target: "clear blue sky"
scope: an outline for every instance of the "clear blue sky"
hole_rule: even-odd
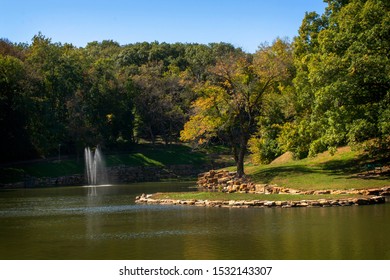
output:
[[[288,37],[292,39],[296,34],[306,11],[315,11],[322,15],[326,5],[322,0],[137,0],[15,0],[0,0],[0,38],[6,38],[13,42],[30,43],[33,36],[40,32],[54,42],[71,43],[77,46],[83,47],[89,42],[110,39],[122,44],[126,44],[145,41],[150,42],[155,41],[172,43],[176,42],[193,43],[228,42],[249,52],[254,52],[262,42],[271,42],[277,37]]]

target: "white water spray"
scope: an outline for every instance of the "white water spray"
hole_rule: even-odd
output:
[[[94,150],[96,151],[93,151],[88,147],[85,148],[85,157],[86,173],[88,184],[89,185],[93,186],[106,184],[108,183],[107,178],[107,172],[105,167],[105,163],[100,149],[99,146]]]

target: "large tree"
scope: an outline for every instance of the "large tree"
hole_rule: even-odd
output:
[[[210,73],[209,79],[198,88],[199,97],[192,105],[193,114],[181,133],[181,139],[185,141],[196,141],[200,143],[207,141],[215,137],[222,139],[231,146],[236,164],[238,177],[243,177],[244,173],[244,159],[247,149],[248,141],[257,129],[258,118],[262,113],[263,97],[287,71],[285,61],[281,55],[276,51],[276,47],[282,40],[277,40],[274,46],[264,46],[253,56],[244,53],[240,50],[232,51],[218,57],[215,65],[209,69]]]
[[[329,5],[324,15],[320,16],[314,13],[307,14],[299,31],[299,35],[295,41],[295,60],[297,71],[295,81],[297,97],[296,102],[297,115],[294,122],[285,124],[281,143],[286,149],[294,151],[297,156],[313,155],[327,149],[334,151],[337,146],[346,144],[355,145],[370,139],[378,139],[383,143],[388,143],[389,135],[388,127],[390,92],[389,44],[390,24],[389,4],[384,1],[369,0],[335,1],[328,0]]]
[[[175,74],[175,68],[170,71],[165,71],[162,62],[158,63],[151,63],[144,65],[140,68],[139,74],[132,77],[133,82],[135,89],[134,97],[136,118],[136,132],[138,136],[150,140],[154,144],[158,137],[162,138],[166,144],[177,141],[180,131],[183,127],[185,119],[185,113],[188,109],[185,101],[189,93],[184,85],[180,83],[180,77]]]
[[[23,62],[20,58],[24,55],[16,46],[9,42],[4,40],[0,40],[0,136],[0,162],[12,160],[16,160],[22,158],[30,158],[35,156],[34,150],[31,144],[27,129],[29,113],[32,112],[29,101],[27,89],[28,89],[29,78]]]

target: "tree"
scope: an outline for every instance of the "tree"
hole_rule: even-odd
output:
[[[182,128],[184,123],[186,102],[185,101],[187,92],[185,87],[180,82],[180,78],[173,73],[163,72],[163,62],[158,63],[151,63],[141,67],[139,75],[135,75],[132,79],[137,90],[134,96],[135,110],[138,117],[138,135],[150,140],[154,144],[158,136],[162,137],[166,144],[177,140],[179,132]]]
[[[30,111],[28,96],[25,91],[28,80],[27,73],[23,61],[16,57],[9,55],[0,54],[0,141],[0,161],[4,161],[17,160],[25,158],[30,158],[36,155],[34,149],[31,144],[27,129],[28,119]],[[13,45],[9,45],[11,50]],[[13,54],[18,51],[14,50]]]
[[[278,40],[273,47],[263,46],[253,57],[238,50],[226,54],[217,58],[216,65],[210,68],[210,80],[201,85],[198,90],[200,96],[193,104],[193,115],[185,125],[180,138],[185,141],[196,141],[200,143],[207,141],[214,137],[218,137],[230,144],[236,164],[238,177],[242,177],[244,173],[244,157],[246,153],[249,139],[257,130],[258,117],[263,113],[263,98],[266,93],[271,90],[287,70],[281,55],[277,50]]]
[[[263,96],[262,111],[258,118],[257,130],[250,140],[249,150],[251,151],[252,162],[257,164],[262,163],[268,163],[281,154],[282,150],[277,140],[280,134],[282,124],[294,117],[295,111],[292,105],[294,92],[292,80],[295,75],[295,68],[293,64],[292,50],[292,46],[288,39],[284,39],[277,38],[272,45],[264,44],[257,53],[261,58],[257,63],[262,70],[264,75],[273,77],[273,81]]]
[[[68,113],[67,104],[82,83],[83,71],[79,59],[73,46],[68,44],[63,45],[51,42],[51,39],[47,38],[41,34],[34,36],[32,44],[28,49],[26,56],[26,67],[29,73],[29,77],[31,85],[30,98],[34,107],[34,111],[30,116],[30,121],[28,127],[31,136],[31,140],[39,153],[44,156],[57,153],[59,143],[65,149],[70,149],[69,144],[69,137],[67,129]]]
[[[306,15],[294,44],[295,63],[297,68],[297,74],[295,79],[297,116],[293,122],[286,124],[281,141],[285,148],[292,150],[299,156],[314,155],[327,149],[334,152],[337,146],[348,144],[354,146],[370,139],[378,139],[388,143],[388,134],[384,133],[383,122],[389,106],[389,91],[390,87],[389,62],[388,54],[390,50],[388,40],[390,25],[389,5],[382,1],[365,0],[367,1],[353,0],[355,1],[328,1],[328,7],[322,17],[312,13]]]
[[[85,116],[88,121],[89,131],[93,133],[92,138],[93,143],[85,143],[91,145],[101,144],[113,148],[120,142],[128,142],[132,143],[134,139],[133,131],[134,127],[133,100],[133,89],[131,83],[129,83],[126,76],[122,77],[116,68],[116,64],[113,58],[98,58],[87,68],[87,75],[88,79],[84,84],[81,93],[81,98],[85,104],[83,109]]]
[[[212,49],[206,45],[198,44],[193,44],[187,46],[185,50],[185,56],[188,63],[188,70],[192,75],[196,83],[203,82],[207,79],[207,68],[215,63],[214,55],[213,57],[212,53]]]
[[[298,32],[299,36],[295,37],[292,47],[293,53],[293,63],[296,70],[293,80],[294,91],[292,91],[294,95],[291,99],[291,103],[294,108],[294,116],[286,120],[281,126],[281,130],[278,136],[278,145],[283,152],[287,151],[291,151],[296,158],[305,158],[309,153],[310,146],[313,138],[317,137],[319,130],[311,123],[312,114],[315,107],[315,90],[310,83],[310,73],[309,66],[316,63],[314,55],[318,51],[319,47],[318,37],[320,32],[328,26],[328,20],[326,16],[321,16],[314,12],[306,13]]]

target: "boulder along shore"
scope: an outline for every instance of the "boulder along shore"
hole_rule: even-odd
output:
[[[255,207],[259,208],[270,207],[279,207],[283,208],[300,207],[324,207],[339,206],[368,205],[384,203],[387,202],[385,196],[390,196],[390,186],[387,187],[351,190],[300,190],[277,186],[278,185],[258,184],[254,184],[248,177],[237,178],[236,173],[223,170],[216,171],[211,169],[211,171],[199,174],[197,184],[199,189],[205,191],[218,191],[228,193],[238,192],[243,193],[266,194],[291,194],[291,200],[207,200],[193,199],[187,200],[165,199],[155,199],[152,194],[143,194],[136,197],[136,203],[171,205],[185,205],[205,207],[223,207],[244,208]],[[319,198],[321,199],[294,200],[294,195],[325,195],[329,194],[358,195],[363,195],[360,197],[331,199]]]
[[[194,199],[186,200],[164,199],[154,199],[152,194],[143,194],[140,196],[136,197],[136,203],[156,204],[167,205],[182,205],[189,206],[212,207],[248,208],[253,207],[257,208],[276,207],[286,208],[299,207],[324,207],[341,206],[364,205],[368,205],[385,203],[385,196],[374,196],[367,198],[356,198],[334,199],[303,200],[283,200],[279,201],[257,200],[202,200]]]

